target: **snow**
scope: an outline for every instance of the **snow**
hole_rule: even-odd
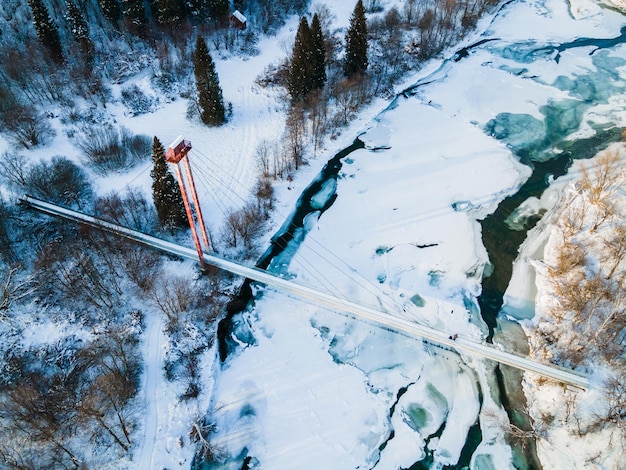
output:
[[[246,24],[247,19],[242,13],[237,10],[235,10],[233,14],[234,17],[242,23]]]
[[[530,412],[534,419],[550,414],[556,418],[553,425],[547,427],[544,438],[537,441],[545,469],[572,468],[621,468],[619,446],[611,446],[607,452],[607,443],[615,439],[608,426],[604,429],[582,434],[577,429],[585,427],[585,420],[591,416],[599,416],[605,403],[601,388],[605,374],[601,367],[596,367],[591,378],[597,388],[586,391],[573,389],[567,390],[557,384],[543,383],[529,376],[523,383],[525,394],[531,398]],[[513,276],[506,293],[504,311],[517,319],[523,319],[522,325],[528,330],[545,318],[545,313],[554,299],[550,292],[545,266],[553,264],[563,237],[562,231],[556,225],[555,220],[559,215],[562,202],[577,195],[576,180],[581,176],[581,167],[593,168],[596,164],[592,160],[582,162],[577,160],[568,174],[555,180],[535,204],[547,212],[542,220],[528,233],[528,237],[520,248],[520,254],[514,265]],[[623,145],[615,144],[608,148],[622,153],[622,166],[624,161]],[[587,256],[593,259],[597,254],[589,244],[586,248]],[[587,234],[579,233],[576,238],[582,239]],[[573,412],[577,413],[576,418],[570,418]],[[532,304],[532,309],[523,307]]]
[[[390,146],[388,151],[359,150],[350,155],[337,186],[339,198],[310,231],[292,260],[289,271],[298,281],[367,305],[378,306],[449,331],[479,337],[482,333],[467,325],[469,314],[462,303],[465,292],[478,294],[481,268],[487,261],[476,219],[495,209],[496,202],[527,178],[528,170],[515,161],[508,150],[475,127],[453,119],[412,99],[379,117],[375,128],[361,136],[368,147]],[[391,430],[385,418],[396,390],[416,380],[417,391],[407,394],[403,404],[407,409],[418,405],[408,397],[421,397],[420,384],[428,384],[447,399],[443,405],[447,425],[435,448],[436,461],[446,464],[456,463],[468,429],[477,418],[478,403],[473,375],[459,374],[458,357],[427,350],[418,341],[406,340],[402,350],[374,358],[364,355],[368,345],[379,354],[381,345],[400,341],[394,335],[354,325],[352,321],[325,315],[309,308],[296,307],[280,296],[268,310],[268,293],[256,304],[251,325],[256,342],[219,373],[216,405],[218,425],[217,445],[228,448],[230,455],[238,455],[244,448],[270,468],[284,468],[290,465],[324,461],[334,462],[333,468],[352,468],[371,465],[377,458],[378,441],[363,445],[363,429],[380,438]],[[265,397],[277,395],[276,401],[264,401],[264,425],[256,425],[265,432],[254,440],[257,445],[234,443],[231,435],[240,436],[249,424],[221,411],[232,390],[240,390],[247,384],[264,391]],[[357,391],[342,382],[330,397],[318,392],[310,382],[301,378],[303,366],[328,374],[340,372],[346,378],[345,363],[365,368],[366,376],[358,378]],[[381,456],[380,469],[415,463],[422,450],[402,444],[416,439],[415,432],[395,426],[393,416],[391,425],[396,434]],[[301,431],[283,429],[275,435],[265,428],[280,420],[284,409],[315,409],[313,418],[303,411],[294,423],[300,430],[305,419],[307,435],[299,438]],[[335,365],[317,339],[318,333],[307,326],[307,322],[318,322],[317,331],[329,330],[340,336],[339,365]],[[425,374],[424,379],[411,363],[423,364],[427,371],[441,371],[441,375]],[[322,432],[314,426],[324,411],[323,425],[331,431]],[[463,200],[466,211],[456,211],[453,204]],[[328,372],[316,358],[318,354],[326,358]],[[441,280],[433,284],[432,273],[441,273]],[[436,432],[441,422],[421,432]],[[269,365],[282,358],[278,371]],[[426,299],[421,308],[415,296]],[[375,393],[362,385],[367,380]],[[380,246],[388,251],[375,255]],[[444,139],[446,134],[454,135],[455,139]],[[351,403],[347,411],[341,403]]]
[[[530,116],[542,123],[545,117],[542,107],[555,101],[572,100],[571,94],[552,85],[559,75],[577,78],[595,70],[594,58],[585,47],[563,52],[557,68],[552,54],[532,55],[533,50],[579,37],[615,37],[625,20],[615,12],[570,16],[567,4],[553,0],[510,4],[482,36],[498,39],[479,47],[458,63],[446,62],[440,67],[429,65],[413,81],[430,82],[418,88],[416,98],[400,99],[357,133],[367,146],[345,159],[337,185],[338,200],[320,217],[314,213],[307,222],[306,236],[296,251],[290,249],[288,273],[304,284],[454,333],[480,338],[485,331],[473,307],[487,259],[477,221],[491,212],[529,176],[528,168],[518,163],[507,148],[485,135],[482,128],[502,112]],[[425,440],[442,421],[447,423],[442,435],[428,443],[437,466],[456,462],[469,428],[478,418],[484,437],[472,460],[472,468],[513,468],[511,453],[500,431],[482,412],[503,413],[497,404],[489,403],[479,408],[476,388],[479,383],[484,396],[494,393],[480,363],[311,307],[305,307],[269,289],[256,296],[255,308],[244,314],[245,332],[236,333],[243,347],[228,360],[218,375],[212,418],[219,424],[213,437],[224,454],[224,468],[236,468],[236,455],[252,455],[265,468],[327,468],[377,468],[406,468],[424,455]],[[507,298],[507,308],[531,309],[533,277],[517,271],[523,291]],[[411,428],[410,410],[427,409],[430,427]],[[349,382],[341,381],[329,395],[318,381],[309,381],[310,372],[332,384],[337,372]],[[540,210],[537,201],[530,200],[516,214],[521,218]],[[541,447],[540,457],[551,469],[564,467]],[[435,403],[426,391],[431,386],[446,399]],[[519,136],[519,143],[542,138],[543,134]],[[392,429],[394,434],[381,452],[380,435],[389,437]],[[389,417],[399,389],[407,388]],[[610,108],[611,120],[620,116],[619,106]],[[249,404],[256,410],[252,417],[241,413]],[[528,25],[533,24],[533,44],[528,43]],[[541,251],[541,242],[532,248]],[[253,336],[253,345],[244,340]]]
[[[551,102],[577,98],[553,85],[560,75],[574,79],[597,70],[589,48],[563,52],[557,67],[553,53],[533,54],[534,49],[583,37],[616,37],[625,17],[592,1],[533,0],[512,3],[498,15],[481,37],[495,40],[471,51],[468,57],[456,63],[433,60],[406,83],[430,80],[412,98],[399,98],[395,106],[377,99],[334,141],[327,141],[317,158],[311,157],[291,182],[276,184],[278,200],[273,223],[278,226],[293,209],[296,198],[329,158],[359,135],[367,146],[344,159],[339,181],[326,184],[314,203],[320,208],[335,190],[339,198],[321,218],[317,212],[307,219],[304,241],[289,255],[288,275],[307,285],[457,334],[479,339],[486,334],[475,305],[482,275],[489,261],[481,240],[479,220],[489,214],[531,174],[528,168],[518,162],[505,144],[485,135],[484,126],[503,112],[543,120],[542,106]],[[435,468],[456,463],[465,442],[467,430],[480,421],[483,439],[472,458],[471,468],[515,468],[501,429],[490,425],[484,410],[501,415],[505,412],[492,398],[489,367],[479,361],[308,305],[275,291],[257,287],[254,308],[244,313],[236,338],[242,349],[220,365],[212,349],[203,356],[203,377],[210,377],[198,401],[179,402],[180,384],[167,382],[162,375],[165,342],[164,321],[156,311],[147,317],[144,339],[145,368],[141,393],[144,417],[134,460],[138,468],[176,468],[189,465],[195,450],[186,437],[193,423],[207,413],[216,426],[211,438],[224,462],[220,468],[240,468],[242,452],[257,458],[263,468],[406,468],[432,450]],[[206,220],[215,230],[230,209],[242,206],[251,194],[258,172],[254,156],[259,142],[280,140],[285,121],[283,92],[253,83],[267,65],[282,60],[297,28],[297,18],[291,18],[275,37],[261,39],[257,57],[214,57],[225,100],[232,104],[232,118],[221,128],[209,128],[185,119],[186,100],[161,103],[154,112],[130,117],[120,103],[108,106],[116,123],[168,143],[180,136],[194,144],[190,156]],[[531,316],[536,292],[534,275],[529,264],[517,263],[506,299],[505,312],[519,319]],[[573,452],[565,435],[554,433],[552,447],[540,442],[539,454],[547,468],[568,468],[585,459],[585,451]],[[96,179],[98,192],[119,191],[131,185],[149,189],[151,163],[148,159],[128,173]],[[624,94],[614,93],[608,102],[585,111],[583,121],[626,123]],[[29,152],[34,159],[59,154],[78,159],[78,152],[60,131],[52,147]],[[313,3],[330,5],[338,27],[347,26],[354,3],[328,0]],[[547,192],[540,202],[532,200],[516,215],[521,217],[554,203],[555,193]],[[545,239],[539,234],[528,239],[524,253],[530,259],[541,255]],[[40,338],[52,341],[58,332],[44,324],[31,331],[30,341]],[[523,127],[507,144],[542,138]],[[445,423],[441,436],[425,441]],[[0,152],[9,144],[0,137]]]

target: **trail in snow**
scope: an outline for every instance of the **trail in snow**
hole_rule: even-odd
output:
[[[161,315],[154,313],[146,316],[146,325],[144,351],[144,370],[142,387],[145,410],[143,427],[144,431],[143,442],[138,446],[137,457],[137,469],[154,469],[154,464],[157,435],[159,427],[160,405],[157,394],[163,379],[161,371],[163,350],[162,345],[166,339],[163,330],[163,320]]]

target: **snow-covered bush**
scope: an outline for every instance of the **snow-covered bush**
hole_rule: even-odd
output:
[[[149,113],[155,108],[155,99],[148,96],[135,84],[121,89],[121,101],[128,110],[129,115],[134,116]]]
[[[169,338],[164,367],[166,380],[182,380],[185,384],[185,391],[181,396],[182,400],[196,397],[201,389],[201,378],[198,364],[200,355],[204,353],[213,343],[213,324],[216,318],[221,311],[225,300],[216,287],[217,277],[203,278],[197,281],[178,276],[170,276],[153,285],[152,294],[152,299],[161,312],[167,316],[167,324],[166,328]],[[208,280],[213,286],[202,285]],[[201,295],[202,291],[209,295]]]
[[[152,77],[151,82],[152,86],[164,97],[166,102],[174,101],[177,97],[179,90],[180,86],[177,79],[172,75],[168,73],[163,72]]]
[[[157,222],[155,209],[153,204],[147,201],[144,195],[140,189],[129,187],[125,192],[121,194],[114,192],[98,198],[95,202],[95,214],[100,217],[126,227],[146,233],[150,232]]]
[[[99,126],[91,128],[89,132],[83,134],[76,139],[76,146],[83,151],[85,163],[100,174],[106,174],[111,171],[117,171],[127,169],[133,166],[150,154],[151,139],[144,135],[133,135],[126,127],[116,128],[110,126]]]
[[[5,153],[0,164],[0,176],[11,189],[18,193],[31,195],[49,201],[68,206],[80,206],[89,203],[93,195],[93,189],[86,173],[78,166],[70,160],[62,156],[55,156],[49,161],[42,161],[30,165],[21,155],[13,153]]]
[[[251,203],[240,209],[230,211],[227,215],[223,226],[220,231],[220,235],[221,241],[234,251],[233,255],[242,258],[247,258],[255,255],[257,249],[256,240],[263,229],[265,221],[264,212]]]
[[[11,226],[11,221],[15,216],[14,209],[11,207],[0,197],[0,263],[3,261],[9,263],[15,262],[15,254],[12,247],[14,235]],[[0,305],[5,301],[5,296],[1,294]],[[1,305],[0,310],[2,309]]]
[[[5,373],[0,376],[0,432],[4,437],[0,443],[0,460],[5,468],[69,468],[100,467],[97,463],[102,457],[114,461],[129,450],[135,424],[131,404],[138,390],[141,368],[137,356],[137,331],[112,327],[88,341],[69,334],[55,341],[26,347],[16,344],[3,359]]]
[[[543,403],[537,399],[533,404],[533,418],[537,420],[544,414],[550,416],[548,432],[557,434],[565,428],[573,439],[583,447],[590,439],[612,440],[617,444],[626,442],[626,360],[624,356],[624,344],[626,336],[626,229],[623,224],[624,218],[623,190],[626,185],[626,178],[622,168],[624,150],[616,148],[596,156],[592,169],[581,164],[581,176],[565,189],[558,212],[550,213],[550,219],[546,221],[550,234],[544,249],[543,262],[536,263],[538,292],[537,319],[529,331],[529,341],[533,355],[541,360],[581,370],[593,376],[602,385],[596,390],[590,390],[584,395],[568,391],[546,381],[538,380],[529,387],[536,394],[549,397],[551,393],[568,406]],[[613,445],[609,457],[624,461],[626,446]]]
[[[18,145],[26,149],[35,147],[44,146],[50,143],[56,135],[56,133],[44,115],[36,110],[33,106],[16,103],[11,108],[0,114],[1,124],[2,128],[11,140]]]

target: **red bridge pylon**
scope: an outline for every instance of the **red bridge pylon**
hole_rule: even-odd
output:
[[[204,269],[205,265],[203,258],[203,247],[199,236],[197,227],[199,227],[201,233],[202,241],[207,252],[211,252],[211,246],[208,234],[205,226],[189,161],[187,154],[192,148],[191,142],[180,136],[169,146],[165,156],[167,162],[174,164],[176,175],[180,188],[187,216],[198,255],[201,267]],[[184,168],[187,181],[186,183],[180,168],[181,161]],[[193,206],[190,203],[187,189],[189,185]]]

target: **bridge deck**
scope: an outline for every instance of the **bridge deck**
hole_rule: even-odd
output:
[[[589,378],[576,372],[553,365],[540,363],[525,357],[501,350],[487,343],[479,343],[460,337],[453,339],[447,333],[388,314],[369,307],[356,304],[276,276],[260,269],[246,266],[214,255],[204,254],[203,259],[205,263],[230,272],[279,289],[308,300],[318,305],[349,315],[354,318],[366,321],[466,353],[482,357],[526,371],[532,372],[562,383],[585,389],[590,387]],[[196,251],[176,244],[69,209],[45,202],[29,196],[24,196],[20,199],[33,208],[45,213],[93,226],[174,255],[195,260],[199,259]]]

